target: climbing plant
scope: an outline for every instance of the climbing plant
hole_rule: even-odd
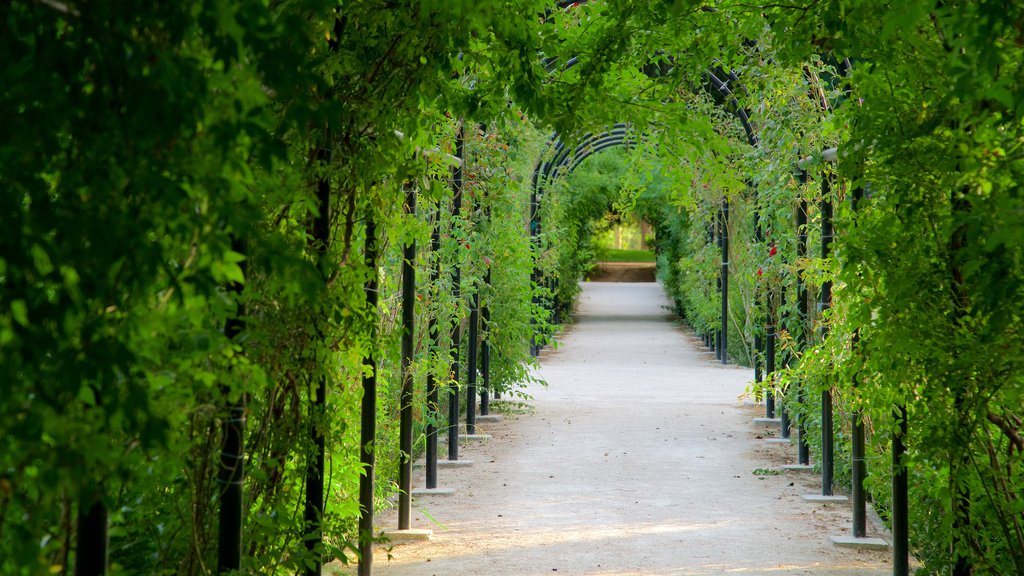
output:
[[[856,407],[868,426],[870,487],[883,516],[888,514],[888,452],[901,426],[893,407],[905,407],[914,551],[926,572],[1005,574],[1024,570],[1020,496],[1022,477],[1021,205],[1022,7],[1007,2],[741,1],[694,2],[474,3],[455,1],[343,4],[335,1],[147,3],[44,1],[0,5],[0,107],[6,119],[0,142],[0,345],[0,568],[6,575],[69,571],[76,561],[76,523],[94,509],[108,512],[112,572],[201,574],[215,571],[224,423],[244,413],[244,570],[290,574],[355,548],[360,444],[357,425],[366,358],[379,360],[378,505],[385,505],[399,453],[394,431],[399,401],[399,290],[404,244],[420,245],[415,374],[419,391],[428,373],[449,387],[461,381],[452,369],[450,327],[467,323],[467,296],[478,290],[491,317],[480,333],[493,347],[491,384],[509,392],[525,379],[529,336],[549,318],[534,304],[554,297],[565,310],[588,263],[594,226],[605,213],[635,210],[656,225],[660,277],[686,319],[700,331],[721,324],[713,225],[723,201],[729,202],[729,353],[735,360],[758,361],[752,343],[768,321],[780,326],[789,371],[768,381],[813,433],[816,407],[788,393],[834,391],[841,438]],[[549,189],[543,241],[532,245],[526,231],[531,172],[552,130],[568,139],[622,122],[644,136],[630,153],[604,152]],[[318,465],[318,437],[325,443],[327,504],[322,516],[305,519],[306,480]],[[818,251],[822,198],[835,206],[836,239],[829,258]],[[813,295],[831,281],[833,306],[801,316],[797,280]],[[451,170],[460,161],[465,174],[463,214],[454,219]],[[368,222],[376,222],[381,258],[369,268],[362,254]],[[364,282],[379,279],[380,309],[368,309]],[[752,146],[734,117],[747,112],[758,141]],[[453,160],[458,122],[466,126],[463,157]],[[731,91],[709,89],[709,71],[721,73]],[[558,284],[530,285],[535,264]],[[418,426],[437,417],[417,399]],[[441,229],[441,250],[426,252],[435,225]],[[420,196],[416,213],[403,210],[410,188]],[[432,318],[442,327],[435,342],[423,330]],[[807,256],[796,254],[799,234],[809,235]],[[795,213],[807,204],[807,226],[798,230]],[[836,146],[837,165],[820,155]],[[462,269],[457,291],[450,269]]]

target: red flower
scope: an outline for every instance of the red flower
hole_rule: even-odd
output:
[[[763,271],[762,268],[758,268],[757,273],[756,273],[758,277],[761,277],[763,275]]]
[[[770,249],[769,252],[769,256],[774,256],[777,252],[777,247],[773,245]]]

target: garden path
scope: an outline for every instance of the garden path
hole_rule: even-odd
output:
[[[486,443],[463,445],[461,453],[476,463],[470,468],[440,470],[440,485],[456,489],[455,495],[416,498],[413,527],[434,529],[431,541],[404,544],[376,553],[375,575],[629,575],[803,574],[821,576],[890,574],[889,552],[836,549],[828,536],[850,533],[849,508],[844,504],[810,504],[800,496],[820,491],[817,475],[797,472],[771,474],[796,451],[790,446],[765,443],[772,431],[752,422],[763,410],[743,398],[752,371],[740,367],[720,365],[690,332],[674,322],[661,287],[655,283],[585,283],[575,323],[561,336],[559,348],[544,352],[537,375],[548,383],[527,388],[532,397],[498,423],[477,426],[494,437]],[[397,525],[392,513],[380,517],[381,528]]]

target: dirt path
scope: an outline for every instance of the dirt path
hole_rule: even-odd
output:
[[[789,461],[793,448],[757,439],[766,432],[751,422],[762,410],[740,400],[751,371],[719,364],[667,316],[665,298],[658,284],[587,283],[583,293],[577,322],[563,337],[559,350],[544,353],[540,373],[549,387],[531,387],[530,411],[481,427],[494,438],[486,443],[463,446],[464,457],[476,461],[472,468],[440,471],[440,486],[456,488],[456,495],[418,498],[414,505],[414,527],[434,529],[432,541],[395,546],[388,561],[385,550],[378,551],[375,575],[692,575],[737,574],[881,575],[891,573],[887,553],[834,548],[828,536],[849,533],[849,506],[805,503],[799,496],[818,492],[818,477],[809,473],[754,474]],[[396,526],[393,513],[381,515],[381,527]]]

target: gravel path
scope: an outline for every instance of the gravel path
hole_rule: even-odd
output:
[[[848,504],[808,504],[799,496],[819,492],[818,476],[806,473],[763,474],[791,460],[792,446],[766,444],[762,437],[773,432],[751,422],[763,410],[741,399],[752,371],[718,364],[711,353],[702,351],[696,338],[672,322],[662,290],[654,283],[585,283],[576,322],[562,337],[559,348],[543,354],[539,374],[549,385],[530,387],[526,408],[498,423],[477,426],[494,437],[486,443],[463,445],[462,456],[476,462],[471,468],[440,470],[440,486],[457,489],[455,495],[419,497],[414,504],[413,527],[434,529],[432,541],[404,544],[377,553],[375,575],[697,575],[730,574],[890,575],[889,553],[834,548],[828,536],[850,533]],[[398,525],[392,512],[380,515],[381,528]]]

